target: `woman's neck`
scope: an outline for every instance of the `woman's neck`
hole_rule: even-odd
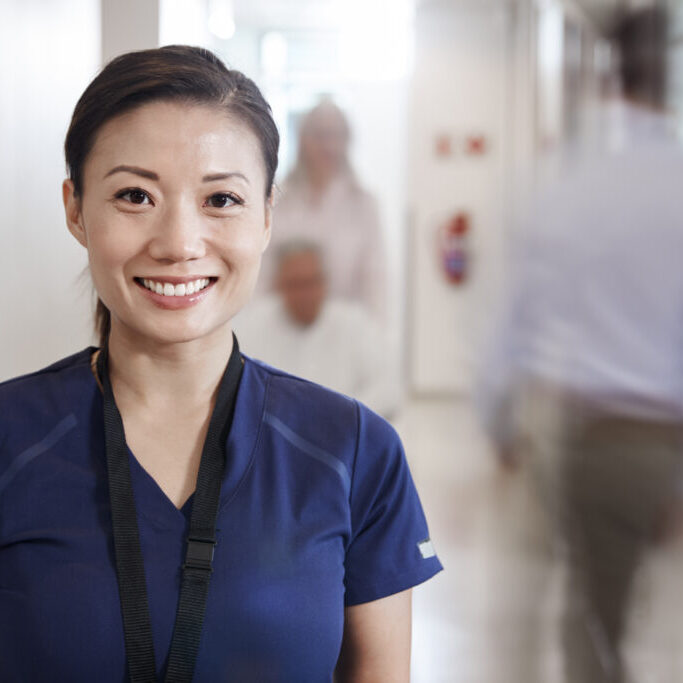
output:
[[[190,413],[212,404],[214,396],[232,350],[232,331],[227,327],[203,339],[171,344],[161,344],[151,339],[141,339],[114,325],[109,338],[109,361],[111,382],[118,404],[133,405],[140,409],[163,410],[170,416],[186,411]]]

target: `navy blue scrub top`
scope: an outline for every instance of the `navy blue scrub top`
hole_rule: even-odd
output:
[[[384,420],[353,400],[246,358],[226,451],[227,463],[217,523],[219,537],[194,681],[330,682],[340,649],[345,606],[376,600],[419,584],[442,569],[427,540],[427,526],[397,434]],[[91,372],[92,347],[38,372],[0,384],[0,681],[13,683],[98,681],[121,683],[127,680],[122,622],[114,561],[103,436],[102,396]],[[144,560],[158,675],[163,675],[172,634],[192,498],[179,511],[130,452],[130,462]]]

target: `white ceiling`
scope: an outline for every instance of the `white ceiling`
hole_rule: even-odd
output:
[[[357,21],[362,21],[364,14],[370,9],[389,12],[397,10],[399,4],[404,9],[434,0],[232,0],[237,24],[251,26],[268,26],[284,28],[297,28],[335,26],[342,20],[349,21],[357,17]],[[622,8],[653,4],[657,0],[575,0],[595,22],[603,26],[607,25],[616,11]],[[516,0],[505,0],[512,3]],[[207,0],[215,2],[220,0]],[[452,2],[457,0],[445,0]]]
[[[333,27],[352,21],[362,22],[368,11],[376,15],[378,11],[390,12],[405,11],[416,4],[416,0],[233,0],[235,19],[238,24],[250,26],[266,26],[282,28]]]

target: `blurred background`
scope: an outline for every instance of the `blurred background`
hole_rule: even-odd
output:
[[[294,320],[290,352],[317,314],[316,295],[343,304],[305,354],[326,363],[324,348],[344,329],[365,329],[370,349],[345,340],[335,352],[335,368],[358,365],[358,388],[342,384],[350,378],[320,373],[321,380],[350,393],[367,392],[367,402],[394,422],[404,442],[445,572],[415,593],[413,680],[420,682],[562,681],[562,644],[557,624],[562,610],[565,566],[537,540],[537,524],[544,516],[519,469],[498,464],[499,445],[478,416],[477,402],[497,321],[505,316],[516,248],[529,223],[530,207],[544,187],[562,178],[566,156],[603,143],[611,133],[603,126],[610,103],[619,94],[618,55],[611,40],[615,19],[626,8],[654,4],[625,0],[1,0],[0,5],[0,265],[6,281],[0,301],[0,380],[36,369],[92,343],[93,296],[84,252],[65,229],[60,188],[64,177],[63,140],[76,99],[104,62],[123,52],[173,43],[201,44],[256,81],[271,104],[282,138],[274,234],[282,223],[282,249],[272,249],[254,305],[280,295]],[[683,631],[675,595],[681,548],[673,537],[650,556],[634,591],[634,608],[624,640],[634,681],[683,681]],[[683,128],[683,4],[672,0],[664,46],[668,62],[666,100],[672,147]],[[301,205],[294,205],[304,154],[317,155],[300,140],[304,129],[328,157],[330,178],[344,170],[350,188],[367,203],[367,213],[338,220],[345,184],[329,182],[302,192]],[[354,248],[367,262],[368,292],[352,291],[337,278],[339,253],[356,260]],[[246,313],[236,327],[254,342],[240,344],[248,355],[265,333],[272,316]],[[296,228],[306,222],[328,226],[320,245],[311,230],[299,235]],[[335,257],[334,230],[349,236],[360,227],[363,237],[348,238]],[[287,363],[266,349],[254,354],[278,366]],[[362,369],[373,348],[387,350]],[[286,368],[316,377],[316,367]],[[323,250],[320,264],[301,258]],[[576,241],[590,240],[590,233],[577,232]],[[276,335],[286,335],[284,318]],[[324,290],[306,290],[324,281]],[[292,266],[293,253],[304,265]]]

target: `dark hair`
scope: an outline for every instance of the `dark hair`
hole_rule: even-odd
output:
[[[248,125],[259,140],[266,173],[266,199],[271,195],[278,162],[279,135],[270,107],[253,81],[237,70],[228,69],[218,57],[207,49],[181,45],[174,45],[123,54],[109,62],[90,84],[77,102],[65,140],[65,154],[68,176],[73,181],[76,197],[83,193],[83,167],[98,132],[105,123],[115,117],[150,102],[163,100],[212,105],[221,109]],[[107,340],[111,326],[110,312],[98,298],[95,322],[101,345]]]
[[[617,21],[612,32],[612,38],[619,51],[620,59],[620,76],[624,95],[640,102],[660,108],[666,106],[668,86],[667,52],[668,48],[668,19],[665,7],[661,3],[654,6],[624,12]]]

